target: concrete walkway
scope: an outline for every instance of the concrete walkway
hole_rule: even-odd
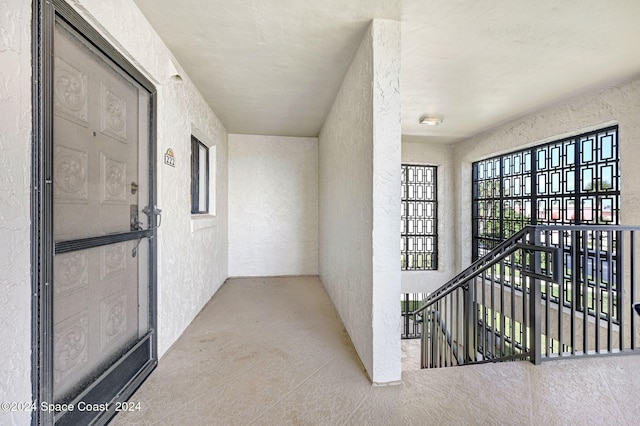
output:
[[[640,355],[551,362],[536,367],[526,361],[431,370],[404,370],[402,386],[372,387],[335,310],[317,277],[229,279],[181,337],[160,360],[159,366],[130,400],[141,404],[141,412],[121,413],[112,421],[114,425],[150,424],[171,425],[438,425],[446,424],[541,425],[567,424],[584,425],[640,425]]]

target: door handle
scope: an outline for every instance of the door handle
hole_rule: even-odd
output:
[[[153,226],[153,228],[159,228],[161,225],[161,218],[162,209],[161,209],[154,205],[153,207],[149,206],[145,206],[142,210],[143,213],[150,217],[153,215],[154,217],[159,218],[159,219],[156,226]]]

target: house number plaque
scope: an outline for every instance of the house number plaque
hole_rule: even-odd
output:
[[[172,167],[175,167],[175,159],[174,152],[170,147],[166,152],[164,156],[164,163]]]

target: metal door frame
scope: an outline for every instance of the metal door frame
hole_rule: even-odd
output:
[[[137,359],[142,367],[130,372],[125,363],[116,362],[105,374],[122,375],[133,375],[130,381],[110,397],[112,402],[127,400],[157,365],[157,272],[156,211],[150,208],[149,229],[135,233],[118,234],[80,240],[69,246],[63,242],[55,244],[53,238],[53,48],[54,25],[56,21],[64,22],[75,30],[148,92],[150,105],[149,116],[149,177],[149,206],[155,206],[156,196],[156,147],[157,93],[154,85],[74,10],[62,0],[34,0],[32,12],[32,112],[33,116],[32,149],[31,233],[32,319],[32,400],[37,409],[32,412],[32,425],[51,424],[60,419],[52,412],[40,409],[42,403],[53,403],[53,285],[53,253],[92,247],[97,244],[145,237],[149,238],[149,304],[149,333],[130,349],[128,356]],[[87,420],[104,425],[115,413],[113,403],[108,411],[93,413],[94,418],[72,419],[63,416],[61,422]],[[106,389],[91,385],[86,394],[107,395]]]

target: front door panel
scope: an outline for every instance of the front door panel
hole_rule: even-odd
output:
[[[65,403],[81,400],[86,393],[149,332],[149,235],[139,232],[150,229],[150,222],[141,209],[149,203],[149,94],[95,48],[64,23],[56,22],[54,33],[53,80],[53,235],[56,247],[53,274],[53,394],[56,403]],[[132,377],[120,377],[118,386],[126,384]],[[119,235],[118,241],[104,238]],[[58,418],[65,419],[65,413],[59,413]]]

